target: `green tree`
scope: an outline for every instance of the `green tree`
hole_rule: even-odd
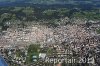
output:
[[[58,14],[58,16],[62,17],[67,16],[68,16],[69,13],[69,9],[65,8],[61,8],[57,10]]]
[[[39,54],[40,45],[38,44],[31,44],[28,48],[28,55],[26,61],[27,63],[31,63],[32,61],[32,56],[34,55],[38,56]]]
[[[11,14],[7,13],[5,13],[1,15],[0,22],[1,30],[7,30],[8,26],[7,27],[6,22],[10,20],[11,18]]]
[[[48,19],[56,17],[57,13],[56,10],[53,10],[49,9],[44,11],[43,10],[43,14],[46,18],[50,18]]]
[[[25,14],[26,20],[33,20],[34,18],[34,9],[30,7],[27,7],[25,8],[21,11]]]

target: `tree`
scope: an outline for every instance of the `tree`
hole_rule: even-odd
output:
[[[28,49],[28,52],[31,53],[37,53],[39,48],[39,45],[33,44],[31,44]]]
[[[57,14],[56,10],[53,10],[49,9],[44,11],[43,10],[43,14],[45,17],[51,19],[49,18],[54,18],[56,15]]]
[[[30,7],[27,7],[25,8],[21,11],[25,14],[26,20],[30,20],[29,21],[34,19],[34,9]]]
[[[40,45],[38,44],[31,44],[30,46],[29,44],[28,51],[28,56],[26,60],[27,63],[31,63],[32,61],[32,56],[35,55],[38,57],[39,53]]]
[[[57,10],[58,14],[58,16],[62,17],[67,16],[68,16],[69,13],[69,9],[63,8],[61,8]]]
[[[0,21],[0,25],[2,28],[0,29],[4,30],[8,30],[6,29],[10,26],[6,25],[6,22],[10,20],[11,18],[11,14],[7,13],[5,13],[1,15]]]

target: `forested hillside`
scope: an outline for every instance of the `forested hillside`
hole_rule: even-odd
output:
[[[96,8],[94,9],[86,10],[78,8],[72,8],[70,9],[66,7],[58,7],[58,9],[56,5],[54,5],[56,7],[53,7],[53,5],[52,6],[47,8],[48,7],[39,7],[40,5],[32,7],[31,6],[23,7],[1,7],[0,10],[0,27],[3,29],[5,29],[6,26],[6,28],[10,26],[7,24],[11,24],[16,23],[16,24],[20,22],[21,25],[24,25],[25,22],[31,22],[35,21],[36,22],[40,21],[42,24],[45,20],[46,21],[48,25],[49,24],[57,26],[61,21],[59,20],[62,18],[68,17],[70,19],[77,18],[75,19],[80,19],[95,20],[100,20],[100,9],[96,9]]]

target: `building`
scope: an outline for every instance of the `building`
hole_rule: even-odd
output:
[[[39,56],[39,58],[44,59],[45,59],[46,55],[45,53],[40,53]]]

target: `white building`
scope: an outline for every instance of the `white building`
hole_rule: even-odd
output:
[[[45,59],[46,55],[46,53],[40,53],[39,56],[39,58],[44,59]]]

